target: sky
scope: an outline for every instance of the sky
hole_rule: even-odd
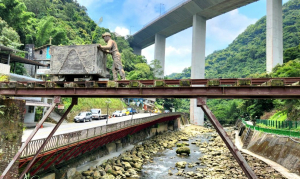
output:
[[[147,24],[166,12],[173,7],[181,3],[186,0],[77,0],[79,3],[87,8],[87,12],[92,19],[97,23],[102,16],[103,20],[99,26],[110,29],[110,31],[115,32],[122,36],[131,35],[143,28]],[[241,33],[250,25],[254,23],[261,18],[266,15],[266,0],[259,0],[259,1],[240,8],[236,9],[207,21],[206,44],[206,56],[217,50],[221,50],[225,48]],[[166,76],[172,73],[180,73],[185,68],[191,66],[192,28],[189,28],[166,39],[165,73]],[[142,55],[145,55],[149,64],[154,58],[154,45],[152,45],[142,50]],[[289,0],[283,0],[284,4]]]

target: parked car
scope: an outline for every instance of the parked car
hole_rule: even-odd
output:
[[[129,115],[130,112],[126,109],[123,109],[122,111],[122,115],[125,116]]]
[[[164,113],[170,113],[170,110],[164,110]]]
[[[74,121],[75,123],[80,122],[84,122],[88,121],[91,122],[92,120],[92,113],[90,112],[82,112],[78,114],[78,115],[74,117]]]
[[[137,113],[136,109],[132,108],[127,108],[127,110],[128,110],[130,115],[135,114]]]
[[[101,114],[101,109],[91,109],[92,117],[93,121],[95,119],[99,120],[102,119],[107,119],[108,115],[106,114]]]
[[[112,116],[117,117],[122,117],[122,112],[120,111],[115,111],[112,115]]]

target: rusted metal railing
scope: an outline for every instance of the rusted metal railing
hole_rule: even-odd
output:
[[[120,130],[126,128],[154,121],[159,119],[165,117],[180,115],[182,114],[180,113],[166,113],[168,114],[163,114],[141,118],[124,121],[118,123],[114,123],[103,126],[100,126],[92,128],[82,130],[65,134],[56,135],[52,137],[44,148],[43,152],[45,152],[61,147],[82,141],[98,136],[108,133]],[[21,155],[21,158],[25,158],[31,156],[33,156],[41,146],[43,143],[45,139],[43,138],[44,139],[31,140]]]

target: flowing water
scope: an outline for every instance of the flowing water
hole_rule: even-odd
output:
[[[193,142],[199,141],[204,142],[208,142],[209,137],[210,139],[210,134],[204,134],[193,138],[190,138],[188,142],[191,152],[189,156],[180,156],[176,155],[176,149],[179,147],[173,147],[172,150],[169,149],[159,152],[153,156],[153,163],[148,163],[143,165],[143,168],[141,174],[141,178],[146,179],[177,178],[183,178],[185,177],[180,177],[175,175],[178,171],[175,166],[176,162],[184,161],[187,162],[187,166],[189,163],[193,163],[200,162],[198,158],[204,155],[199,151],[199,147],[198,147],[194,144],[190,144]],[[184,170],[187,171],[185,172],[191,171],[195,172],[196,168],[200,168],[205,166],[197,165],[195,167],[191,168],[186,167]],[[168,173],[170,169],[173,175],[168,175]]]

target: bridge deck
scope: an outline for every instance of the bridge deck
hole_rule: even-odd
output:
[[[139,87],[129,87],[133,81],[116,81],[120,85],[117,87],[109,87],[108,81],[82,82],[4,82],[0,83],[0,95],[11,96],[24,96],[47,97],[59,96],[64,97],[109,97],[113,98],[130,97],[172,98],[195,98],[199,97],[216,98],[287,98],[300,98],[300,77],[296,78],[268,78],[246,79],[201,79],[179,80],[161,80],[165,84],[161,86],[154,85],[159,80],[150,80],[134,81],[140,83]],[[186,85],[182,85],[184,81]]]

